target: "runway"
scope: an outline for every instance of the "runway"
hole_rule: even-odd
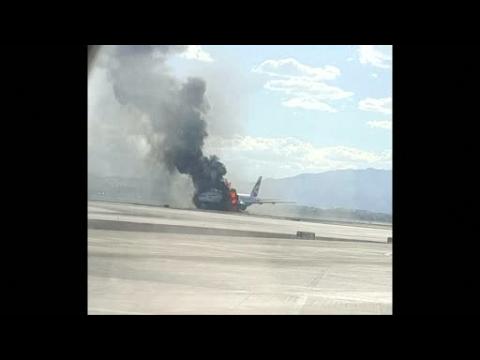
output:
[[[88,314],[392,314],[392,245],[386,243],[387,237],[392,236],[392,228],[338,225],[279,219],[240,214],[176,209],[148,206],[88,201]],[[317,240],[304,240],[294,238],[297,231],[315,231]]]

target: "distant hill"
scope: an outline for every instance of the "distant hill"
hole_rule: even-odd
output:
[[[339,170],[313,174],[303,174],[292,177],[280,179],[264,179],[260,190],[259,197],[264,198],[273,198],[296,202],[297,205],[328,209],[339,208],[362,210],[392,214],[392,170],[365,169],[363,170]]]
[[[123,201],[155,205],[159,205],[168,204],[173,206],[186,207],[193,207],[191,199],[193,195],[193,188],[189,179],[185,177],[179,178],[174,181],[167,177],[161,178],[162,177],[131,178],[111,176],[107,177],[98,176],[93,174],[88,174],[88,199],[93,200]]]
[[[259,198],[274,198],[279,200],[294,201],[293,205],[274,205],[252,206],[248,211],[259,213],[267,212],[282,215],[293,213],[297,215],[317,217],[342,217],[362,218],[366,216],[362,211],[374,213],[392,214],[392,171],[388,170],[367,169],[363,170],[340,170],[314,174],[303,174],[292,177],[280,179],[273,179],[267,178],[263,180],[259,194]],[[89,173],[88,180],[88,194],[90,199],[104,199],[141,202],[142,203],[162,204],[167,203],[180,206],[191,206],[191,183],[186,180],[176,187],[177,191],[172,193],[172,186],[168,183],[168,179],[160,179],[156,180],[114,177],[99,177]],[[235,182],[234,186],[241,192],[250,193],[254,183],[245,183]],[[374,216],[370,213],[367,217],[382,218],[379,214]]]

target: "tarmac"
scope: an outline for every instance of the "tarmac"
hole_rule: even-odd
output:
[[[391,227],[328,224],[315,222],[289,220],[244,214],[180,209],[117,203],[88,201],[88,313],[93,314],[334,314],[392,314],[392,244],[387,244],[387,238],[393,236]],[[297,231],[315,232],[316,240],[296,239]]]

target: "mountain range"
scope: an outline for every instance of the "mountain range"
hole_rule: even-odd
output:
[[[328,209],[333,208],[343,208],[392,214],[392,170],[368,169],[359,170],[337,170],[314,174],[302,174],[292,177],[277,179],[267,178],[263,180],[259,194],[259,198],[272,198],[294,202],[298,205]]]

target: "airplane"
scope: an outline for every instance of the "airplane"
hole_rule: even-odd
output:
[[[199,194],[194,198],[194,202],[197,207],[201,209],[228,210],[233,211],[238,210],[243,211],[253,204],[264,204],[268,203],[272,204],[281,203],[294,203],[287,201],[282,201],[271,199],[262,199],[258,198],[259,189],[261,184],[262,177],[260,175],[250,194],[243,194],[237,193],[235,188],[231,188],[229,181],[225,180],[226,185],[229,190],[229,197],[225,198],[221,190],[217,189],[213,189]]]
[[[294,203],[287,201],[282,201],[271,199],[261,199],[257,197],[259,192],[260,187],[262,178],[262,176],[260,176],[254,186],[250,194],[244,194],[238,193],[239,205],[239,210],[246,210],[247,207],[256,204],[264,204],[271,203],[269,204],[284,203]]]

